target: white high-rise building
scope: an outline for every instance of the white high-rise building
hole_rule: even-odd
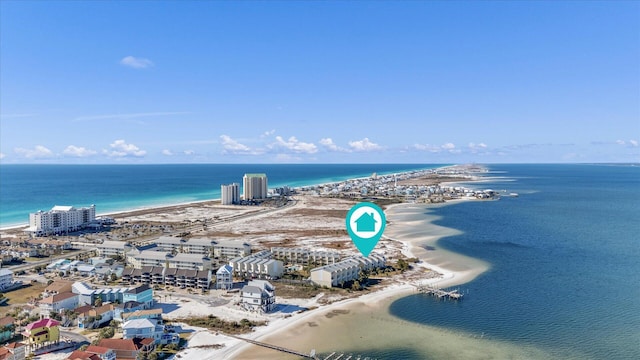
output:
[[[239,183],[233,183],[226,185],[221,185],[221,204],[224,205],[236,204],[240,202],[239,187]]]
[[[267,199],[267,178],[266,174],[245,174],[243,178],[243,196],[244,200],[250,200]]]
[[[85,227],[95,220],[95,204],[91,206],[77,209],[72,206],[55,206],[49,211],[44,212],[41,210],[35,213],[31,213],[29,219],[29,227],[25,231],[33,235],[40,236],[52,234],[57,234],[81,229]]]

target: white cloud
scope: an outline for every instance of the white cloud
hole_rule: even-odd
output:
[[[615,142],[619,145],[624,145],[627,143],[623,140],[618,140]]]
[[[240,143],[236,140],[232,139],[229,135],[221,135],[220,137],[224,149],[223,151],[224,153],[239,154],[251,154],[252,152],[251,148],[245,145]]]
[[[449,150],[455,149],[455,144],[451,143],[446,143],[442,145],[442,149]]]
[[[166,156],[172,156],[174,155],[172,151],[168,149],[164,149],[163,151],[162,149],[162,154]]]
[[[6,156],[4,153],[0,153],[0,159],[4,159]]]
[[[142,157],[146,155],[146,151],[139,148],[133,144],[127,144],[125,140],[120,139],[115,141],[110,146],[112,150],[111,151],[103,150],[105,154],[111,157]]]
[[[424,151],[428,151],[433,153],[437,153],[441,151],[441,149],[439,146],[427,144],[414,144],[413,147],[414,149]]]
[[[51,150],[41,145],[37,145],[34,149],[16,148],[15,147],[14,152],[23,156],[30,159],[48,158],[54,155]]]
[[[183,151],[184,154],[188,156],[191,156],[195,154],[195,151],[193,150],[187,150]]]
[[[275,129],[271,129],[273,130],[266,131],[261,135],[259,136],[262,138],[268,137],[272,135],[276,132]]]
[[[350,150],[341,147],[335,144],[331,138],[323,138],[318,142],[328,150],[333,151],[343,152],[347,152]]]
[[[639,142],[636,140],[629,140],[629,144],[633,147],[637,147],[639,146]]]
[[[352,150],[355,151],[372,151],[381,150],[384,148],[383,147],[375,143],[371,142],[368,138],[363,138],[365,139],[354,141],[349,141],[348,143]]]
[[[276,143],[272,144],[280,148],[284,148],[297,153],[303,153],[312,154],[317,152],[318,150],[316,145],[312,143],[307,143],[299,141],[295,136],[291,136],[286,142],[281,136],[276,136]]]
[[[146,68],[154,66],[153,62],[148,59],[144,58],[137,58],[133,56],[127,56],[120,60],[121,65],[133,68],[138,69]]]
[[[73,145],[69,145],[64,151],[63,149],[63,154],[78,157],[88,157],[96,154],[97,152],[93,150],[87,149],[83,147],[78,147]]]

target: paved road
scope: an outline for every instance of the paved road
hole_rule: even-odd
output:
[[[64,339],[68,339],[75,342],[77,344],[77,348],[84,344],[91,344],[90,339],[83,335],[70,331],[65,330],[61,330],[60,333],[61,340]]]

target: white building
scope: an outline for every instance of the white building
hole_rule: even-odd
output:
[[[182,252],[192,254],[200,254],[210,256],[213,252],[214,247],[217,243],[213,240],[208,238],[192,238],[185,241],[182,246]]]
[[[152,241],[160,248],[165,251],[172,252],[182,252],[182,247],[184,243],[184,240],[180,238],[168,236],[163,236],[159,238]]]
[[[216,289],[221,289],[228,290],[232,289],[233,285],[233,268],[229,265],[223,265],[217,270],[216,275]]]
[[[372,253],[367,257],[359,256],[355,256],[334,264],[327,265],[312,269],[310,278],[312,282],[320,286],[333,287],[342,286],[343,284],[358,278],[361,271],[369,271],[378,268],[384,268],[386,261],[383,255]]]
[[[241,289],[241,306],[248,310],[263,313],[272,311],[275,307],[275,288],[268,281],[260,280],[252,280]]]
[[[71,310],[77,308],[79,304],[79,295],[71,292],[65,292],[45,298],[39,301],[40,314],[42,318],[49,317],[51,312],[59,313],[65,310]]]
[[[179,253],[173,256],[169,255],[167,259],[168,267],[173,268],[191,270],[202,270],[207,271],[211,269],[211,262],[209,258],[205,255],[199,254],[195,254]]]
[[[233,269],[235,277],[250,278],[275,279],[280,278],[284,272],[284,265],[282,261],[270,259],[271,253],[267,250],[245,257],[231,260],[229,264]]]
[[[10,287],[13,283],[13,273],[12,271],[8,269],[4,269],[0,268],[0,290],[3,290]]]
[[[168,261],[171,256],[169,252],[164,251],[144,250],[141,251],[133,250],[127,254],[126,260],[133,268],[140,269],[144,266],[158,266],[167,267]]]
[[[213,249],[213,253],[214,257],[221,258],[233,258],[247,256],[251,254],[251,245],[245,242],[240,241],[226,240],[215,242]]]
[[[133,249],[131,245],[124,241],[110,241],[106,240],[101,244],[96,245],[98,255],[105,257],[115,257],[120,256],[124,258],[126,253]]]
[[[95,204],[91,206],[77,209],[72,206],[55,206],[49,211],[45,212],[41,210],[35,213],[31,213],[29,219],[29,227],[24,231],[36,236],[45,236],[51,234],[56,234],[79,230],[87,226],[95,220]]]
[[[233,183],[226,185],[221,185],[221,205],[228,205],[235,204],[239,203],[240,199],[239,190],[239,183]]]
[[[123,335],[123,339],[146,338],[152,338],[155,344],[162,344],[179,343],[179,335],[176,333],[165,332],[165,326],[161,324],[155,319],[136,319],[127,321],[122,325]]]
[[[281,260],[285,262],[297,264],[304,264],[327,265],[336,263],[340,261],[340,254],[337,252],[316,250],[312,250],[304,248],[294,247],[272,247],[271,251],[273,258]]]
[[[267,178],[266,174],[245,174],[243,178],[243,200],[252,200],[267,199]]]

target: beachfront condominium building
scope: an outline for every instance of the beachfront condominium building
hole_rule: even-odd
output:
[[[336,263],[340,261],[340,253],[336,252],[319,250],[312,250],[304,248],[294,247],[289,248],[287,247],[272,247],[271,249],[272,257],[285,262],[293,264],[303,264],[326,265]]]
[[[124,241],[114,241],[106,240],[102,243],[96,245],[98,255],[105,257],[120,257],[124,258],[126,253],[132,250],[134,248],[130,244]]]
[[[240,199],[239,190],[239,183],[234,183],[226,185],[221,185],[221,205],[228,205],[235,204],[239,203]]]
[[[72,206],[55,206],[50,210],[45,212],[41,210],[35,213],[31,213],[29,219],[29,227],[24,231],[34,236],[44,236],[52,234],[58,234],[72,231],[76,231],[85,227],[95,220],[95,204],[91,206],[77,209]]]
[[[243,180],[243,198],[245,201],[250,200],[258,200],[267,198],[267,175],[262,173],[258,174],[254,173],[253,174],[249,173],[244,175]]]
[[[346,283],[357,279],[361,271],[370,271],[379,268],[384,268],[386,260],[383,255],[372,253],[368,257],[356,256],[346,259],[340,262],[312,269],[310,279],[314,283],[321,286],[332,287],[342,286]]]
[[[284,266],[283,262],[279,260],[271,259],[271,252],[266,250],[241,258],[237,258],[230,261],[229,264],[233,269],[234,274],[238,277],[247,278],[278,279],[284,274]]]

